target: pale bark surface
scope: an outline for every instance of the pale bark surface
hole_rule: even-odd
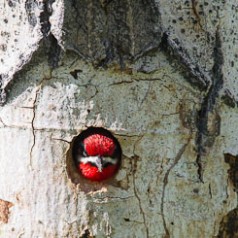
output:
[[[141,237],[238,237],[235,233],[238,228],[237,193],[238,117],[237,113],[238,87],[237,79],[238,37],[238,6],[236,0],[224,1],[194,1],[168,0],[134,1],[127,0],[115,1],[92,1],[81,0],[61,1],[7,0],[0,3],[0,61],[1,92],[0,125],[0,237]],[[121,169],[114,179],[101,183],[91,183],[82,179],[76,172],[72,162],[70,143],[76,135],[89,126],[102,127],[110,130],[122,145],[123,157]]]

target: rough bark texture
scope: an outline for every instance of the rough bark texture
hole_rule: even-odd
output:
[[[225,1],[135,0],[77,0],[61,1],[7,0],[0,4],[0,62],[1,97],[0,120],[0,233],[1,237],[145,237],[238,237],[237,185],[238,149],[237,143],[238,131],[237,101],[238,97],[237,73],[238,69],[237,23],[238,11],[236,0]],[[103,127],[110,130],[121,144],[123,155],[121,169],[115,178],[101,183],[91,183],[81,178],[74,167],[71,150],[75,136],[89,126]]]

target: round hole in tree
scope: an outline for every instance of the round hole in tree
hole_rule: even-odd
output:
[[[113,136],[111,132],[103,128],[95,127],[91,127],[81,132],[81,133],[73,139],[70,152],[72,160],[72,164],[79,175],[84,178],[91,181],[98,181],[98,182],[109,179],[115,176],[118,171],[120,167],[121,161],[121,156],[122,152],[121,147],[117,139]]]

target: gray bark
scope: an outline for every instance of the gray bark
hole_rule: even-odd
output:
[[[238,237],[237,186],[238,151],[237,142],[238,130],[237,103],[238,97],[237,64],[237,0],[223,1],[212,1],[114,0],[87,1],[83,0],[59,1],[8,0],[0,3],[0,62],[1,95],[0,120],[0,233],[2,237],[174,237]],[[71,149],[75,136],[90,126],[103,127],[111,131],[121,144],[123,155],[121,168],[115,178],[101,183],[90,182],[82,178],[73,164]]]

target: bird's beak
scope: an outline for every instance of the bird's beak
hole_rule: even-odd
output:
[[[95,163],[97,167],[99,172],[102,172],[102,159],[99,157],[97,157]]]

